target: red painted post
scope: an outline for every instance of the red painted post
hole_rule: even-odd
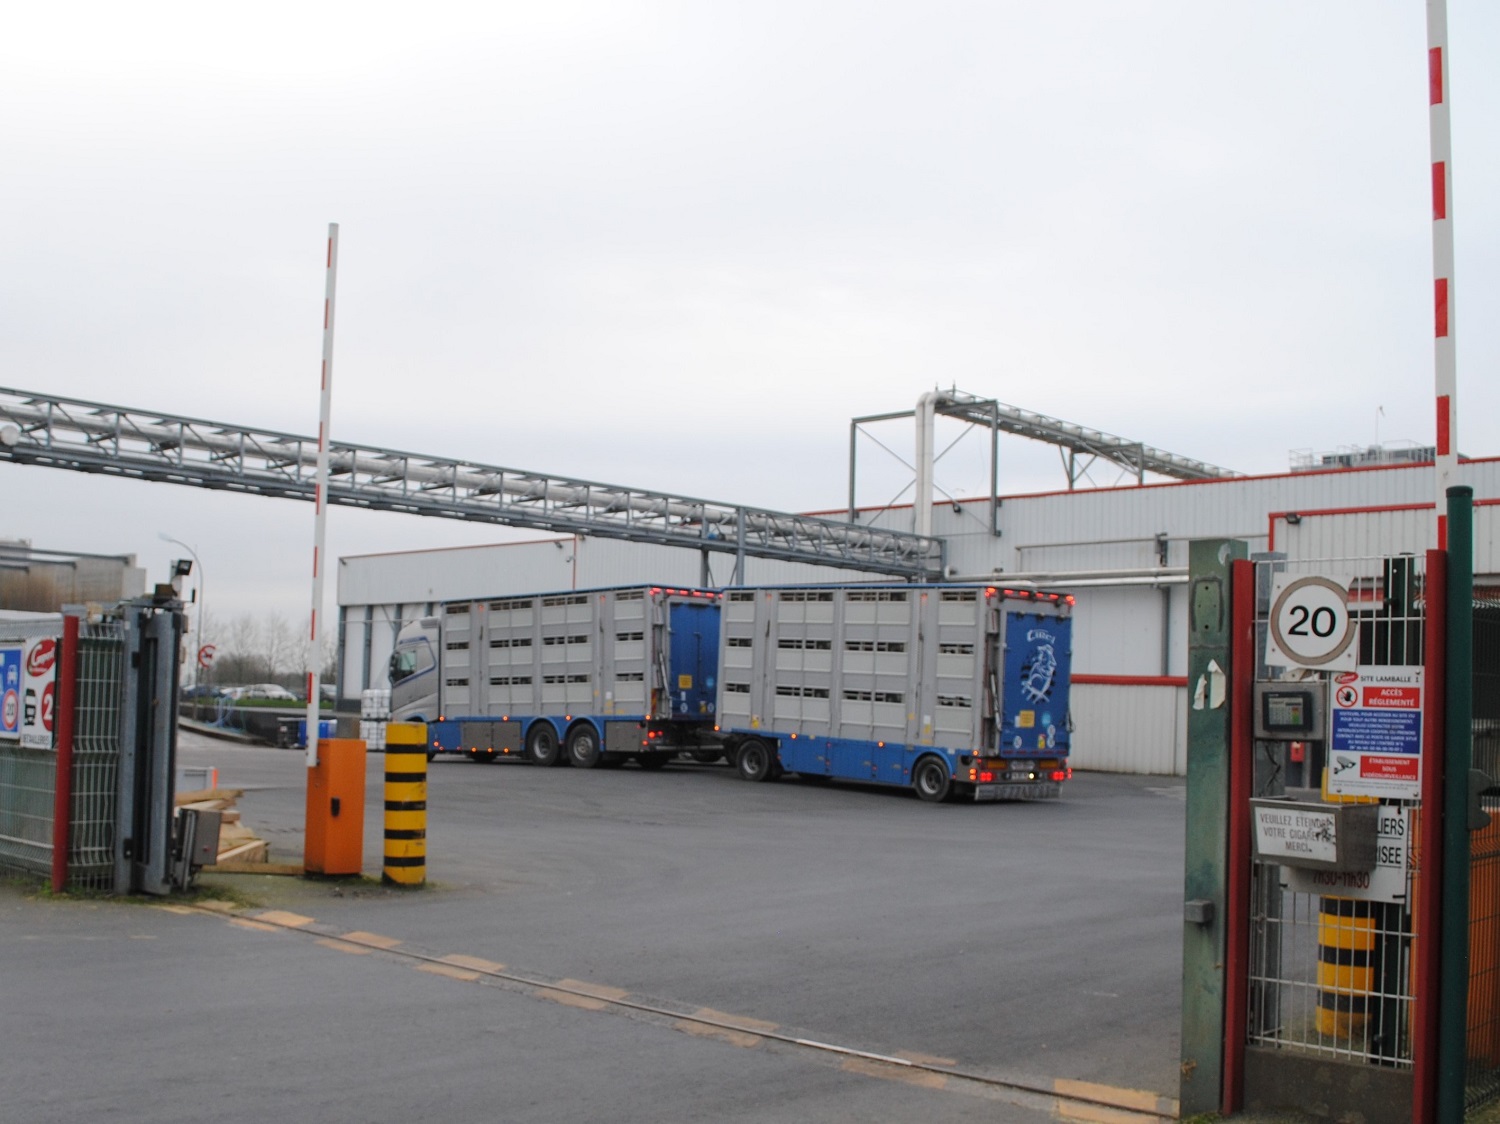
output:
[[[1231,563],[1230,731],[1228,832],[1226,894],[1225,1013],[1222,1100],[1222,1113],[1230,1116],[1240,1111],[1244,1096],[1244,1064],[1248,1009],[1249,936],[1251,848],[1250,805],[1253,767],[1252,716],[1255,661],[1255,563],[1241,559]]]
[[[1426,705],[1423,712],[1421,800],[1417,845],[1420,885],[1416,906],[1413,981],[1413,1124],[1429,1124],[1436,1119],[1439,1035],[1439,1012],[1442,894],[1443,792],[1444,708],[1439,701],[1446,697],[1446,652],[1447,556],[1444,550],[1426,551],[1424,664]]]
[[[54,893],[62,893],[66,889],[71,825],[72,772],[75,698],[78,668],[79,618],[75,616],[64,616],[62,646],[56,673],[56,771],[53,816],[53,833],[51,887]]]

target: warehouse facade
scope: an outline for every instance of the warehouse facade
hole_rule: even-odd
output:
[[[1074,593],[1074,766],[1125,772],[1180,775],[1185,772],[1187,561],[1189,540],[1208,538],[1244,539],[1252,554],[1275,550],[1292,559],[1346,559],[1356,570],[1389,555],[1424,552],[1436,541],[1433,467],[1427,463],[1327,469],[1284,474],[1003,496],[993,508],[988,497],[934,506],[933,533],[947,540],[949,576]],[[729,556],[596,538],[566,537],[429,551],[418,550],[340,558],[338,573],[340,699],[357,699],[362,689],[387,686],[385,667],[402,623],[430,614],[441,601],[636,584],[727,585]],[[1494,514],[1500,503],[1500,457],[1461,462],[1459,480],[1475,489],[1475,584],[1500,587]],[[748,558],[745,585],[872,580],[869,575],[825,567]],[[855,512],[858,521],[902,531],[912,530],[912,507]],[[825,518],[846,520],[848,512],[822,512]]]

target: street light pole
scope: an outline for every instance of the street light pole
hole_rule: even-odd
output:
[[[195,550],[187,544],[161,531],[158,537],[163,541],[177,545],[188,551],[192,557],[197,568],[197,590],[198,612],[196,647],[200,652],[204,644],[203,627],[204,627],[206,598],[203,566]],[[194,676],[193,683],[195,687],[201,685],[202,677],[202,665],[195,651],[194,656]]]

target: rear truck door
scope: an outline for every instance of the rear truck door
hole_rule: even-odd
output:
[[[669,646],[668,667],[672,717],[681,720],[711,720],[714,714],[717,685],[716,675],[719,641],[720,616],[717,604],[698,601],[677,601],[669,604]]]
[[[1067,754],[1069,741],[1067,730],[1068,693],[1071,659],[1071,618],[1047,615],[1011,609],[1006,611],[1002,678],[999,750],[1006,755]]]

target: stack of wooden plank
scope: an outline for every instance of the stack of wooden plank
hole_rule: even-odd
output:
[[[197,791],[176,793],[176,807],[205,811],[218,811],[221,817],[218,857],[219,866],[243,864],[266,864],[269,860],[269,845],[241,822],[240,813],[235,805],[243,790],[217,788]]]

